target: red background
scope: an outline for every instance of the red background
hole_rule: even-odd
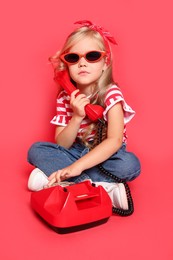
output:
[[[107,259],[150,259],[167,260],[173,259],[172,238],[173,227],[172,222],[173,213],[171,204],[173,192],[172,187],[172,159],[171,146],[173,142],[172,133],[173,129],[171,112],[173,79],[172,78],[173,47],[172,27],[173,21],[171,0],[152,1],[148,0],[143,1],[131,0],[84,1],[74,0],[70,2],[53,0],[46,1],[36,0],[25,1],[19,0],[6,0],[1,3],[0,12],[1,39],[0,58],[1,69],[0,84],[1,97],[0,108],[1,113],[0,144],[1,149],[0,228],[1,245],[0,258],[4,260],[19,259],[25,260],[38,259]],[[128,103],[136,110],[137,114],[128,127],[129,142],[127,147],[140,157],[142,165],[142,173],[140,177],[130,184],[135,204],[135,212],[132,216],[125,218],[112,216],[107,223],[98,227],[75,233],[63,235],[57,234],[41,222],[35,215],[30,206],[30,193],[27,189],[27,179],[32,168],[26,161],[27,150],[32,143],[39,140],[53,141],[54,127],[49,123],[55,112],[56,87],[53,81],[53,74],[52,69],[48,63],[48,57],[56,52],[62,45],[66,36],[74,29],[73,21],[88,19],[110,30],[118,42],[118,46],[113,48],[115,62],[114,73],[116,80],[121,87]]]

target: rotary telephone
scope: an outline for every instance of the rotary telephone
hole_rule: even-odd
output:
[[[59,71],[56,76],[55,79],[55,81],[61,85],[66,91],[69,95],[75,90],[76,90],[75,86],[71,83],[69,75],[67,71],[68,70],[63,70],[65,71]],[[104,111],[103,107],[99,105],[89,104],[88,103],[85,107],[85,110],[87,117],[93,121],[96,121],[101,119],[103,115],[103,111]],[[78,96],[81,93],[77,93]]]

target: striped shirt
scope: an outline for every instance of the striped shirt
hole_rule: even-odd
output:
[[[108,112],[113,106],[119,102],[121,102],[124,113],[124,129],[123,142],[127,142],[126,125],[133,117],[135,115],[135,111],[125,102],[123,95],[120,89],[116,85],[112,85],[107,91],[104,102],[105,104],[105,109],[103,113],[103,117],[106,122],[107,120],[107,114]],[[51,121],[51,123],[56,125],[65,127],[69,122],[72,118],[73,112],[72,108],[70,106],[70,97],[64,90],[62,91],[61,91],[57,98],[56,111],[57,113]],[[80,126],[80,128],[78,132],[77,137],[81,138],[85,128],[91,124],[93,122],[87,117],[85,117],[82,122]],[[93,132],[87,137],[87,140],[93,140],[95,133],[95,131],[91,131]]]

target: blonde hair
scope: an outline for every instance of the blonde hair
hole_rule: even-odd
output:
[[[60,58],[60,56],[65,53],[68,53],[73,46],[81,40],[88,37],[97,40],[98,45],[101,51],[106,51],[106,47],[103,39],[99,32],[84,26],[73,31],[67,38],[61,50],[57,52],[54,56],[50,57],[49,60],[51,63],[53,67],[55,76],[56,78],[56,73],[61,70],[65,70],[69,68],[67,66]],[[104,99],[107,88],[112,84],[113,84],[112,67],[112,54],[111,57],[110,62],[95,85],[94,93],[97,93],[96,97],[92,98],[91,99],[91,103],[94,104],[98,104],[104,107]],[[83,140],[84,144],[88,146],[87,137],[90,132],[94,129],[96,129],[96,123],[92,123],[90,126],[85,129],[85,133],[83,135],[82,142]],[[59,85],[58,93],[61,89]]]

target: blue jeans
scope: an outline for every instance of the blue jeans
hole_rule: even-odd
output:
[[[48,176],[55,171],[66,167],[70,165],[77,160],[89,152],[89,148],[80,143],[74,143],[71,148],[67,149],[61,146],[54,143],[46,142],[35,142],[31,147],[28,152],[28,162],[41,170]],[[126,181],[130,181],[136,178],[140,173],[140,163],[137,157],[132,153],[126,151],[126,145],[127,144],[123,143],[122,147],[114,154],[107,160],[102,163],[103,167],[112,174]],[[94,182],[104,181],[107,182],[116,182],[112,178],[107,176],[101,172],[97,165],[93,167],[82,172],[80,176],[74,177],[67,180],[77,183],[89,178]]]

